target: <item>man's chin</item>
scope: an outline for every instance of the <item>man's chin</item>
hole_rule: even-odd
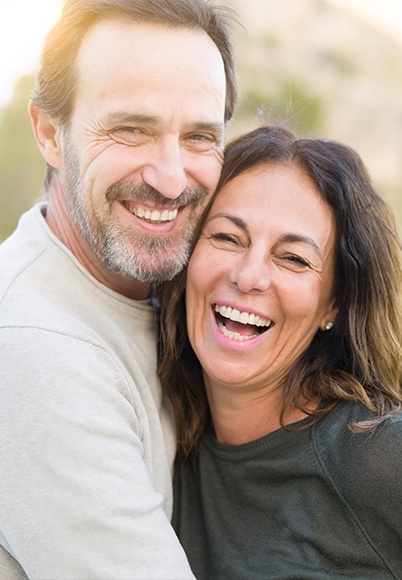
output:
[[[177,240],[146,236],[134,236],[129,238],[126,233],[120,231],[118,236],[115,231],[105,233],[102,253],[99,257],[106,267],[123,277],[143,283],[158,283],[172,279],[183,269],[188,262],[191,244],[185,235]]]
[[[123,262],[119,260],[108,260],[104,263],[108,268],[118,275],[130,280],[146,284],[155,283],[159,283],[171,280],[183,269],[187,262],[187,257],[183,257],[168,263],[165,261],[159,262],[155,261],[153,264],[145,263],[141,261],[133,263],[132,261],[128,262]]]

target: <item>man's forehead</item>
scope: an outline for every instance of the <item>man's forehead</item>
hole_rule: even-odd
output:
[[[180,49],[183,58],[186,51],[198,50],[201,56],[207,50],[207,56],[222,60],[219,49],[206,32],[201,29],[193,29],[182,27],[173,27],[154,22],[140,22],[120,17],[111,18],[100,18],[90,26],[82,41],[78,54],[79,59],[91,51],[100,51],[99,55],[107,54],[114,55],[114,49],[119,49],[122,44],[127,49],[133,51],[147,47],[149,52],[145,55],[147,61],[155,54],[168,58],[171,52],[176,57],[175,50]],[[176,64],[179,65],[182,58]]]
[[[187,111],[202,107],[206,114],[197,117],[199,122],[220,122],[224,115],[226,80],[223,62],[218,49],[205,32],[200,33],[184,29],[174,29],[159,25],[131,22],[127,23],[120,20],[102,20],[94,25],[85,38],[78,54],[78,76],[77,99],[84,95],[86,99],[92,100],[102,107],[102,102],[115,100],[115,116],[119,114],[119,104],[123,114],[147,115],[152,123],[152,117],[157,117],[159,107],[166,105],[170,108],[169,98],[174,99],[176,108],[180,100]],[[128,106],[130,100],[133,100],[133,107]],[[143,110],[139,107],[143,102]]]

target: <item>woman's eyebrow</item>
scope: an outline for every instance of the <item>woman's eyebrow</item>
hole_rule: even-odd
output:
[[[211,217],[212,218],[207,219],[206,224],[207,224],[216,219],[220,219],[221,218],[227,219],[233,223],[233,224],[242,229],[247,233],[249,233],[249,230],[247,225],[245,221],[237,216],[235,215],[223,212],[219,212]]]
[[[285,243],[299,243],[297,242],[305,243],[313,247],[313,248],[317,253],[322,260],[323,258],[322,253],[320,248],[315,240],[311,237],[299,234],[288,233],[281,235],[279,241]]]

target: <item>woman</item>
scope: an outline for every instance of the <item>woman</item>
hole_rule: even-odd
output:
[[[203,219],[187,273],[166,287],[163,296],[161,378],[176,410],[180,462],[176,484],[174,525],[198,580],[352,578],[360,580],[402,578],[402,475],[401,286],[400,250],[391,213],[372,186],[360,158],[351,149],[332,141],[297,139],[288,130],[265,126],[237,140],[227,149],[221,181]],[[185,305],[188,333],[185,328]]]

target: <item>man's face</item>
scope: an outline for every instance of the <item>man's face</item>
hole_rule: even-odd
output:
[[[210,195],[216,186],[221,171],[225,96],[225,76],[223,62],[217,47],[205,33],[146,24],[128,23],[119,19],[101,21],[91,28],[84,40],[78,55],[79,82],[70,123],[62,133],[63,160],[60,168],[64,183],[70,217],[104,267],[119,274],[142,282],[159,281],[171,278],[181,270],[186,261],[194,227]]]

